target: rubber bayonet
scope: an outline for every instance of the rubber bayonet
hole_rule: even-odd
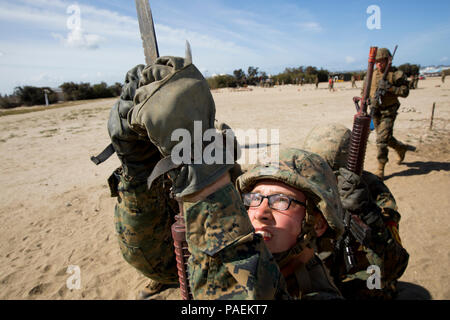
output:
[[[148,0],[135,0],[140,31],[144,49],[145,61],[147,65],[154,63],[159,56],[159,54],[156,36],[153,19],[150,7]]]

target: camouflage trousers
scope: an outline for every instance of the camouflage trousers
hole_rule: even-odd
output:
[[[377,135],[376,141],[377,149],[377,158],[379,162],[384,164],[388,162],[388,147],[395,149],[405,148],[405,146],[402,142],[398,141],[393,135],[394,124],[397,114],[397,110],[399,106],[398,104],[393,106],[385,111],[378,112],[374,114],[373,119],[374,124]]]
[[[147,182],[139,183],[128,182],[121,175],[117,190],[118,196],[114,218],[116,232],[121,253],[126,261],[148,278],[163,283],[170,284],[178,282],[175,256],[171,230],[171,225],[175,222],[174,217],[177,210],[177,203],[169,197],[168,187],[161,177],[155,181],[150,190],[147,189]]]

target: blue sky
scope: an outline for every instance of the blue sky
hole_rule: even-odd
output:
[[[150,0],[161,55],[184,55],[185,39],[191,43],[194,63],[207,76],[230,72],[241,67],[245,72],[250,65],[270,74],[276,74],[288,67],[312,65],[333,70],[353,70],[366,68],[368,51],[371,45],[392,48],[399,45],[394,64],[417,63],[422,65],[441,64],[450,65],[450,1],[429,0],[363,1],[305,1],[282,0],[274,1],[166,0]],[[29,85],[55,87],[66,81],[98,83],[104,81],[110,84],[122,81],[127,70],[144,60],[134,0],[99,0],[95,1],[43,0],[20,0],[10,1],[0,0],[0,94],[10,94],[16,86]],[[367,8],[374,4],[380,8],[380,29],[369,29],[366,24],[374,12],[367,13]],[[80,10],[81,28],[76,33],[70,24],[74,16],[73,5],[77,5]]]

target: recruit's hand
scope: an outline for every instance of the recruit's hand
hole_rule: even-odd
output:
[[[370,198],[369,192],[367,186],[362,181],[360,177],[356,174],[344,168],[340,168],[337,175],[338,188],[342,204],[344,209],[350,210],[356,212],[360,211],[366,207],[369,202]]]
[[[152,143],[157,146],[162,156],[170,160],[163,166],[158,166],[155,175],[160,175],[170,170],[169,174],[174,183],[174,192],[177,197],[182,197],[197,192],[215,181],[234,165],[234,161],[230,164],[209,164],[205,160],[205,147],[209,142],[203,143],[205,130],[211,129],[215,132],[214,126],[215,116],[215,105],[208,84],[202,75],[194,65],[185,59],[177,57],[160,57],[155,62],[144,69],[140,86],[136,93],[135,100],[135,105],[128,115],[128,121],[131,125],[132,129],[141,134],[147,134]],[[188,148],[179,147],[178,151],[172,154],[173,149],[181,143]],[[172,164],[179,165],[176,170]],[[194,157],[200,154],[200,158]]]
[[[108,131],[114,148],[122,164],[123,172],[126,177],[138,180],[146,180],[156,163],[160,158],[158,150],[150,141],[147,136],[140,136],[131,129],[127,121],[127,115],[129,111],[133,106],[133,99],[141,77],[141,73],[144,67],[143,65],[138,65],[127,72],[121,95],[112,108],[110,112],[108,123]]]
[[[344,168],[340,168],[337,174],[338,188],[343,208],[350,211],[353,214],[358,216],[365,224],[371,228],[371,233],[370,238],[377,240],[380,237],[384,237],[384,231],[385,229],[380,208],[375,203],[372,199],[368,188],[365,182],[356,174]]]
[[[381,79],[380,81],[379,79],[378,85],[378,89],[384,92],[388,92],[391,87],[391,84],[386,80]]]

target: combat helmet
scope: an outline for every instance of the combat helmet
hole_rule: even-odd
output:
[[[346,127],[337,123],[333,123],[314,127],[308,134],[304,142],[303,148],[311,152],[316,153],[326,160],[333,171],[337,171],[340,168],[346,166],[351,136],[351,131]]]
[[[314,210],[320,211],[330,227],[322,237],[326,236],[333,239],[339,238],[344,229],[342,221],[343,211],[334,174],[326,162],[319,155],[298,149],[292,148],[280,150],[279,162],[266,164],[257,164],[252,166],[242,175],[236,180],[236,187],[241,194],[249,192],[253,189],[257,182],[264,180],[273,180],[282,182],[303,192],[306,197],[306,215],[302,225],[302,232],[299,236],[296,245],[286,252],[282,254],[283,259],[294,254],[300,253],[306,246],[313,247],[316,236],[314,230]]]
[[[384,48],[379,48],[377,51],[376,57],[375,60],[380,60],[385,58],[389,58],[393,56],[391,54],[389,50],[390,49]]]

